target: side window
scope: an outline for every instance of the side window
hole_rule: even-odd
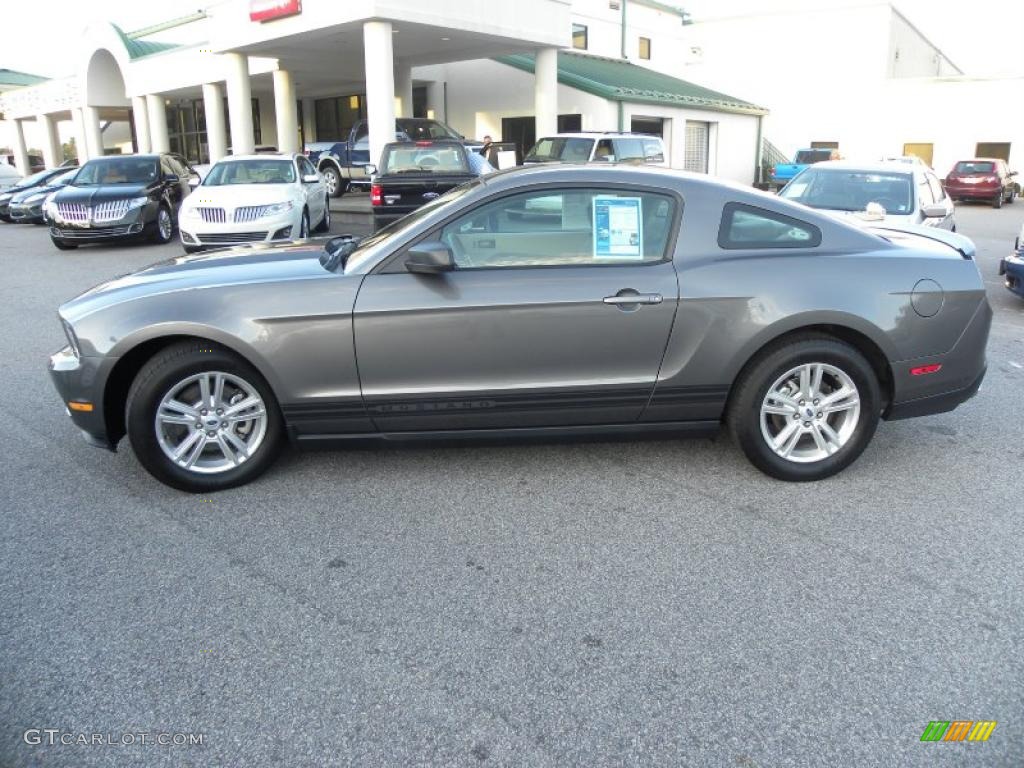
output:
[[[933,195],[936,202],[942,202],[946,197],[945,192],[938,178],[933,173],[926,173],[926,178],[931,189]]]
[[[659,163],[664,162],[664,154],[662,142],[656,139],[651,138],[642,140],[645,161],[649,163]]]
[[[619,162],[641,162],[645,159],[642,140],[630,138],[631,139],[616,139],[614,143],[616,159]]]
[[[677,205],[674,197],[652,192],[576,188],[536,191],[514,195],[490,202],[451,222],[442,229],[439,239],[452,250],[456,266],[461,269],[559,266],[596,266],[651,263],[666,260],[669,249],[669,239]]]
[[[612,140],[608,139],[603,139],[598,142],[594,152],[593,159],[597,161],[604,161],[613,162],[616,160],[615,151]]]
[[[306,157],[299,157],[298,159],[300,175],[302,176],[311,175],[316,173],[315,169]]]
[[[727,203],[724,208],[718,236],[718,245],[724,249],[778,248],[811,248],[819,245],[822,237],[820,229],[814,225],[785,215],[748,205],[737,203]]]

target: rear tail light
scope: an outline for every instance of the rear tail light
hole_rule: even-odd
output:
[[[427,140],[420,140],[415,142],[416,147],[417,146],[432,146],[434,142]]]
[[[372,184],[371,189],[370,198],[372,206],[378,206],[382,204],[382,187],[378,184]]]
[[[910,369],[911,375],[916,376],[931,374],[937,372],[942,369],[942,364],[930,364],[928,365],[921,366]]]
[[[998,177],[994,176],[988,176],[983,179],[984,182],[989,183],[994,183],[999,181]]]

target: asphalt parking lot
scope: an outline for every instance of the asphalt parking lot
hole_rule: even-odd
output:
[[[1024,415],[1024,302],[1005,291],[995,271],[1024,220],[1024,203],[997,210],[975,204],[957,207],[959,230],[975,239],[996,315],[989,346],[989,372],[980,395],[951,414],[884,424],[861,460],[839,477],[811,485],[787,485],[758,474],[724,435],[712,440],[372,449],[286,455],[265,477],[249,486],[203,498],[170,490],[147,476],[124,443],[116,455],[87,446],[73,429],[46,372],[46,358],[65,342],[54,312],[59,303],[104,279],[179,253],[180,245],[53,249],[42,227],[0,225],[0,498],[0,766],[477,766],[1019,766],[1024,760],[1024,590],[1021,462]],[[29,728],[123,740],[124,734],[201,734],[201,745],[70,745],[25,743]],[[921,743],[920,736],[930,720],[996,720],[998,725],[987,743]]]

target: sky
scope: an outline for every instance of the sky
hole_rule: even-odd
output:
[[[186,14],[214,3],[210,0],[36,0],[31,2],[6,1],[2,16],[4,28],[9,31],[46,29],[44,34],[5,34],[0,45],[0,68],[8,68],[51,77],[75,73],[76,42],[85,26],[94,21],[104,19],[114,21],[127,31]],[[1024,0],[895,0],[894,4],[965,72],[973,75],[1024,74],[1024,50],[1015,31],[1024,29]],[[674,4],[690,9],[698,22],[703,8],[713,8],[716,14],[742,13],[744,8],[782,3],[817,7],[850,5],[852,0],[690,0],[670,0]],[[794,40],[799,40],[799,31],[794,31]]]

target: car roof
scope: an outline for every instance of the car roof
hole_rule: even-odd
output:
[[[653,134],[637,132],[601,131],[581,131],[577,132],[561,132],[542,136],[539,140],[555,138],[597,138],[601,137],[610,138],[655,138],[661,140],[662,137]]]
[[[975,162],[1007,162],[1001,158],[979,157],[974,158],[964,159],[956,161],[957,163],[966,162],[964,163]]]
[[[296,153],[276,152],[263,152],[259,153],[225,156],[216,162],[234,162],[248,160],[287,159],[292,159],[298,155]]]
[[[917,170],[921,170],[914,164],[897,161],[875,161],[859,162],[848,160],[822,161],[808,166],[808,170],[814,169],[833,170],[844,170],[870,172],[902,173],[911,176]]]

